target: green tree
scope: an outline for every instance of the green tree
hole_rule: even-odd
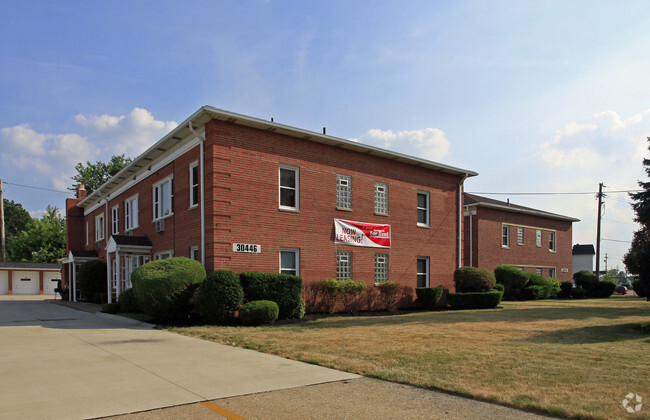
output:
[[[75,191],[79,184],[84,184],[86,191],[90,194],[97,189],[109,179],[116,174],[128,164],[132,159],[123,155],[113,155],[109,162],[105,163],[100,161],[93,163],[87,160],[86,165],[80,162],[75,167],[77,174],[71,177],[74,182],[70,190]]]
[[[16,203],[12,200],[3,199],[4,205],[4,214],[5,232],[7,239],[14,236],[26,229],[27,225],[31,219],[31,217],[27,211],[23,208],[21,204]]]
[[[623,257],[628,271],[634,274],[638,274],[643,286],[644,290],[650,290],[650,182],[637,181],[642,190],[629,196],[635,201],[632,205],[636,214],[635,221],[641,225],[641,229],[635,232],[631,247],[627,254]],[[643,163],[646,173],[650,178],[650,158],[644,158]],[[650,137],[646,138],[650,144]],[[650,301],[650,295],[646,298]]]
[[[606,281],[613,283],[617,283],[619,279],[618,276],[618,271],[615,269],[609,269],[605,274],[603,280]]]
[[[31,219],[27,224],[25,230],[10,238],[7,242],[7,253],[9,261],[24,261],[52,263],[65,256],[66,245],[65,240],[65,221],[61,216],[57,208],[48,206],[44,215],[39,219]]]

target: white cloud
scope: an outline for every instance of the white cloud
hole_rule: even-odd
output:
[[[157,121],[147,109],[135,108],[127,115],[114,116],[105,114],[100,116],[89,116],[78,113],[73,119],[79,126],[79,132],[72,132],[57,134],[36,132],[28,123],[0,129],[1,148],[0,161],[2,162],[3,178],[22,182],[41,187],[65,191],[70,184],[76,163],[96,160],[107,161],[113,155],[124,153],[133,159],[178,125],[174,121]]]
[[[435,128],[426,128],[418,130],[408,130],[396,132],[389,130],[372,129],[363,134],[359,139],[351,139],[354,141],[359,141],[363,143],[430,160],[438,161],[448,154],[450,144],[442,130]]]

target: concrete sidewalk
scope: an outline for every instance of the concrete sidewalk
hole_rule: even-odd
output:
[[[0,405],[0,419],[41,418],[74,419],[108,416],[236,396],[357,378],[359,376],[243,349],[231,347],[153,329],[151,325],[121,317],[100,313],[90,313],[52,304],[38,297],[0,296]]]

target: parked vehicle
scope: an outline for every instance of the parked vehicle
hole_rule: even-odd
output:
[[[620,285],[615,288],[615,293],[622,295],[627,294],[628,290],[628,289],[626,286]]]

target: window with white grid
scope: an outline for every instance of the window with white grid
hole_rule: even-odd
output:
[[[375,214],[388,214],[388,184],[380,182],[375,182]]]
[[[378,284],[388,281],[388,254],[375,254],[375,283]]]
[[[343,280],[352,279],[352,253],[348,251],[337,251],[337,280]]]
[[[352,195],[351,176],[337,174],[337,196],[336,194],[337,203],[336,204],[337,208],[348,209],[352,209]]]

